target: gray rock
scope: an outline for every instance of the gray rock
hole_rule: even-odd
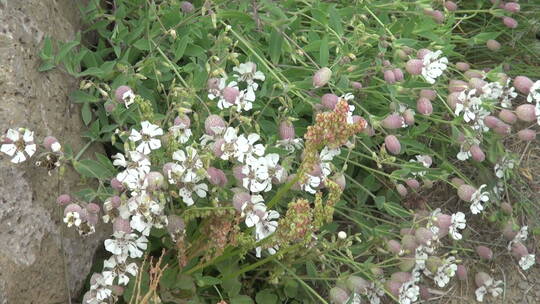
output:
[[[35,158],[23,164],[12,165],[6,157],[0,155],[0,245],[0,304],[31,304],[68,303],[68,288],[73,296],[79,292],[91,266],[94,253],[108,233],[102,229],[90,237],[82,238],[74,231],[66,229],[62,222],[62,210],[55,202],[59,193],[68,193],[78,189],[80,181],[76,172],[67,170],[63,179],[59,184],[56,175],[48,176],[46,170],[34,167]],[[59,70],[43,73],[36,71],[40,64],[38,53],[46,35],[50,35],[54,40],[67,41],[73,39],[80,25],[77,4],[81,1],[65,0],[22,0],[12,1],[0,0],[0,120],[0,129],[2,133],[9,128],[26,127],[35,131],[36,142],[40,143],[45,136],[52,135],[71,144],[77,152],[84,144],[79,133],[83,127],[78,109],[70,104],[67,96],[76,86],[77,81]]]

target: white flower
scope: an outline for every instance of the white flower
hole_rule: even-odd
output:
[[[178,142],[182,143],[182,144],[187,142],[192,135],[193,135],[191,129],[182,124],[178,125],[175,125],[168,129],[178,141]]]
[[[266,210],[267,208],[261,195],[252,195],[250,200],[244,203],[241,208],[242,212],[240,216],[245,217],[245,223],[247,227],[252,227],[259,223],[266,214]]]
[[[505,174],[506,171],[509,171],[513,169],[515,165],[515,161],[512,159],[510,159],[505,156],[501,161],[500,163],[495,164],[494,169],[495,175],[499,178],[503,178]]]
[[[108,273],[108,275],[114,278],[118,278],[118,285],[127,285],[129,282],[129,278],[127,274],[132,276],[136,276],[138,271],[138,267],[136,263],[132,263],[128,264],[121,262],[119,262],[116,256],[111,256],[109,259],[104,261],[104,269],[105,269],[104,273]]]
[[[122,96],[122,100],[123,100],[126,107],[126,108],[130,108],[128,107],[135,102],[135,95],[133,91],[131,90],[127,90]]]
[[[242,179],[242,183],[243,187],[255,193],[264,191],[265,192],[269,191],[272,187],[271,178],[269,170],[271,164],[270,161],[272,160],[265,157],[260,157],[256,159],[251,159],[247,164],[242,167],[242,173],[245,177]]]
[[[292,139],[278,140],[276,144],[277,147],[282,147],[290,153],[292,153],[303,148],[303,140],[300,138],[296,138]]]
[[[521,258],[519,262],[519,266],[524,270],[528,270],[529,268],[535,264],[535,255],[533,254],[529,254],[522,257]]]
[[[33,156],[36,151],[37,147],[34,141],[34,133],[27,129],[20,128],[19,131],[11,129],[8,130],[5,136],[9,142],[3,144],[0,148],[0,152],[2,152],[11,157],[12,157],[11,162],[14,163],[21,163]]]
[[[73,226],[78,227],[80,226],[82,221],[81,220],[80,215],[78,212],[70,211],[72,212],[67,212],[63,220],[67,227],[71,227]]]
[[[321,179],[320,177],[307,174],[306,173],[306,178],[305,182],[300,185],[301,189],[309,193],[314,194],[316,193],[316,189],[321,183]]]
[[[238,81],[246,82],[249,90],[257,91],[258,85],[254,80],[265,81],[265,76],[261,71],[257,71],[257,67],[255,63],[251,62],[241,63],[238,67],[233,67],[233,71],[238,73],[234,75]]]
[[[499,99],[503,94],[503,86],[498,82],[490,82],[483,86],[481,90],[482,92],[480,98],[485,99],[491,100],[492,99]]]
[[[466,223],[465,214],[461,212],[458,212],[451,215],[451,225],[449,228],[449,232],[452,237],[454,240],[458,240],[462,239],[462,236],[458,229],[464,230],[466,226]]]
[[[451,256],[445,260],[443,265],[442,265],[438,268],[434,278],[435,283],[441,288],[442,288],[448,284],[450,280],[450,278],[454,276],[456,271],[457,271],[457,265],[453,262],[455,262],[455,258]]]
[[[202,183],[198,184],[194,183],[187,183],[179,190],[179,194],[182,198],[184,203],[188,206],[190,206],[194,204],[193,196],[193,192],[195,192],[196,193],[198,197],[202,198],[206,197],[206,194],[208,190],[208,186],[206,184]]]
[[[140,132],[134,129],[132,129],[129,139],[134,142],[142,141],[136,148],[137,151],[146,155],[150,153],[153,150],[159,149],[161,146],[161,141],[154,137],[163,135],[163,130],[158,126],[146,121],[141,122],[142,128]]]
[[[263,156],[265,152],[265,147],[261,144],[255,144],[260,138],[259,134],[252,133],[247,136],[243,135],[238,136],[235,143],[235,148],[234,155],[237,160],[242,163],[246,162],[247,163],[257,157]]]
[[[110,252],[116,256],[120,262],[125,262],[128,256],[132,258],[140,258],[143,254],[142,250],[146,250],[148,241],[145,236],[139,236],[133,233],[128,234],[121,231],[117,231],[113,233],[113,238],[105,240],[104,244],[106,250]]]
[[[425,80],[430,84],[434,84],[436,79],[443,74],[444,70],[447,68],[448,60],[446,57],[439,58],[443,51],[438,50],[438,51],[429,53],[425,55],[423,61],[423,65],[421,73]]]
[[[498,297],[502,293],[503,289],[499,287],[502,283],[502,281],[494,281],[494,280],[490,278],[484,285],[480,287],[475,291],[476,297],[478,302],[483,302],[484,297],[487,293],[494,297]]]
[[[410,304],[415,302],[418,300],[419,292],[419,286],[418,286],[411,281],[412,282],[407,282],[403,284],[402,285],[399,289],[399,295],[398,300],[399,304]]]
[[[198,155],[198,151],[192,147],[187,147],[185,153],[182,149],[174,152],[172,158],[178,162],[178,166],[173,166],[171,171],[171,175],[178,178],[180,182],[187,183],[195,183],[199,181],[205,177],[202,174],[203,163]],[[175,181],[171,180],[169,181],[172,183]],[[170,176],[169,179],[173,179]]]
[[[470,209],[473,214],[477,214],[481,213],[484,209],[483,203],[487,202],[489,199],[488,192],[482,192],[482,189],[486,187],[485,183],[484,185],[480,186],[480,187],[477,191],[472,194],[471,199],[471,204]]]
[[[537,104],[540,103],[540,80],[538,80],[531,86],[530,91],[527,97],[527,100],[529,103],[536,102]]]

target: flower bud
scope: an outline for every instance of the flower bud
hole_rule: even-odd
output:
[[[491,249],[485,246],[477,246],[475,250],[479,257],[480,257],[487,260],[491,260],[493,257],[493,253]]]
[[[159,172],[155,171],[151,171],[146,175],[145,180],[145,181],[148,186],[148,190],[154,191],[164,187],[165,185],[165,180],[163,175]]]
[[[332,75],[332,71],[328,68],[327,67],[323,67],[316,72],[313,77],[313,85],[315,88],[319,88],[326,85],[330,79]]]
[[[397,129],[402,128],[405,122],[403,117],[396,113],[388,115],[385,119],[384,118],[381,122],[381,126],[387,129]]]
[[[406,63],[406,67],[405,67],[407,72],[413,75],[420,75],[422,72],[423,64],[422,60],[418,59],[411,59]]]
[[[387,281],[385,284],[387,291],[391,294],[396,298],[398,298],[400,293],[400,288],[402,285],[402,283],[394,281]]]
[[[444,22],[445,18],[443,12],[442,12],[438,10],[434,10],[431,12],[431,16],[436,23],[441,24]]]
[[[508,215],[511,215],[513,211],[513,210],[512,206],[508,203],[507,202],[503,202],[500,207],[502,212]]]
[[[413,179],[408,179],[404,182],[412,189],[418,189],[420,187],[420,183],[417,180]]]
[[[535,110],[535,106],[531,104],[522,104],[516,108],[516,114],[519,119],[526,122],[531,122],[536,120]]]
[[[208,178],[209,182],[214,185],[221,187],[225,186],[227,183],[227,178],[224,172],[221,170],[214,167],[209,167],[207,170]]]
[[[112,178],[110,182],[111,187],[116,190],[120,192],[121,192],[125,189],[123,184],[117,179],[116,178]]]
[[[400,68],[396,68],[392,70],[396,82],[399,82],[404,80],[404,75],[401,69]]]
[[[195,9],[192,3],[191,3],[187,1],[182,1],[181,4],[181,9],[183,13],[188,14],[192,13]]]
[[[223,93],[223,97],[228,103],[232,104],[235,104],[238,97],[240,93],[239,89],[235,87],[225,87],[223,90],[222,95]]]
[[[131,88],[129,86],[123,85],[121,86],[119,86],[115,91],[115,100],[120,103],[124,103],[124,99],[127,93],[133,92]]]
[[[478,161],[476,162],[481,162],[485,160],[485,155],[482,149],[477,145],[472,145],[470,149],[470,150],[473,160]]]
[[[472,79],[471,77],[468,83],[470,88],[475,89],[480,92],[482,92],[482,89],[487,83],[483,80],[479,78],[473,77]]]
[[[531,79],[525,76],[516,76],[513,82],[514,87],[520,92],[524,94],[529,94],[530,90],[534,83]]]
[[[321,103],[326,109],[333,110],[338,102],[339,102],[339,98],[337,95],[329,93],[325,94],[324,94],[321,99]]]
[[[388,242],[387,240],[386,246],[387,250],[396,255],[400,253],[401,251],[401,245],[398,241],[394,240],[389,240]]]
[[[339,186],[341,190],[344,190],[346,186],[346,179],[344,174],[339,172],[340,173],[336,173],[333,177],[332,180]]]
[[[60,144],[56,138],[52,136],[46,136],[44,139],[43,144],[45,148],[53,152],[58,152],[61,150],[61,146]]]
[[[509,28],[514,29],[518,26],[518,22],[514,19],[510,17],[505,16],[502,20],[504,25]]]
[[[113,102],[109,101],[107,101],[106,103],[105,101],[104,107],[106,112],[108,113],[112,113],[116,108],[117,104]]]
[[[64,210],[64,216],[68,214],[66,213],[73,212],[81,214],[82,212],[82,208],[77,204],[71,203],[66,206]]]
[[[333,304],[345,304],[348,302],[349,298],[349,294],[343,289],[339,287],[333,287],[332,289],[331,287],[329,294],[330,302]]]
[[[435,100],[435,99],[437,96],[437,92],[434,90],[422,89],[420,92],[420,97],[426,98],[427,99],[431,101]]]
[[[442,261],[439,257],[433,256],[429,256],[427,260],[426,261],[426,267],[430,272],[435,273],[436,273],[438,268],[443,265]]]
[[[430,115],[433,113],[433,107],[431,102],[429,99],[422,97],[420,97],[417,101],[417,110],[420,114],[429,116]]]
[[[497,41],[493,39],[491,39],[486,42],[486,44],[487,48],[492,51],[497,51],[501,48],[501,44]]]
[[[517,117],[512,111],[504,109],[502,110],[501,110],[498,116],[503,121],[510,124],[514,124],[517,120]]]
[[[408,272],[396,272],[391,275],[391,279],[389,280],[393,281],[398,282],[403,284],[412,280],[412,274]]]
[[[471,202],[472,196],[476,191],[477,189],[469,185],[465,184],[462,185],[458,187],[458,195],[460,198],[461,199],[467,202]]]
[[[350,276],[346,281],[346,287],[351,291],[357,294],[366,294],[370,286],[370,283],[364,279],[358,276]]]
[[[460,92],[465,90],[468,88],[468,84],[466,82],[459,80],[450,80],[448,89],[449,89],[450,92]]]
[[[415,124],[415,114],[414,110],[410,109],[408,109],[403,112],[403,118],[405,123],[410,126]]]
[[[415,236],[414,236],[410,234],[406,234],[405,236],[404,234],[401,240],[401,247],[411,253],[413,253],[417,247],[419,245],[417,244]]]
[[[351,85],[353,89],[358,90],[362,89],[362,84],[360,82],[354,81],[350,83],[352,84]]]
[[[401,197],[406,197],[408,193],[408,192],[405,186],[401,184],[397,184],[396,187],[396,189],[398,193]]]
[[[464,72],[470,69],[470,65],[468,63],[462,62],[457,62],[456,64],[456,68],[459,70]]]
[[[467,270],[465,266],[460,264],[460,265],[457,266],[457,270],[456,271],[457,276],[460,281],[465,281],[467,278],[468,274]]]
[[[451,1],[445,1],[444,4],[445,8],[449,11],[456,11],[458,7],[457,4]]]
[[[514,257],[519,259],[520,258],[529,254],[528,251],[528,249],[520,242],[515,242],[517,243],[513,243],[511,248],[512,254]]]
[[[421,227],[416,230],[415,235],[416,241],[421,244],[427,244],[433,240],[434,234],[428,229],[424,227]]]
[[[183,116],[177,116],[174,121],[174,125],[177,126],[183,126],[183,128],[188,128],[191,126],[191,122],[190,118],[186,115],[181,115]]]
[[[509,2],[504,4],[504,9],[509,12],[516,13],[520,11],[520,5],[517,3],[513,2]]]
[[[485,285],[488,281],[492,280],[491,276],[484,272],[478,272],[475,276],[475,282],[477,286],[477,287],[481,287]]]
[[[528,129],[525,129],[521,130],[517,133],[520,140],[527,141],[532,141],[536,139],[536,133],[534,130]]]
[[[116,231],[114,232],[120,231],[126,233],[131,233],[132,231],[132,229],[130,225],[130,221],[122,218],[120,216],[113,221],[113,231]]]
[[[510,221],[508,222],[507,222],[503,228],[502,233],[505,238],[509,241],[513,240],[517,234],[518,232],[515,228],[514,224]]]
[[[384,79],[387,83],[392,84],[394,84],[396,81],[395,76],[392,70],[386,70],[384,73]]]
[[[213,136],[217,134],[216,131],[220,128],[225,129],[226,127],[226,122],[220,116],[216,115],[211,115],[206,118],[205,123],[205,130],[206,134]]]
[[[177,235],[183,233],[185,229],[185,223],[181,216],[175,215],[170,215],[168,216],[167,217],[167,230],[172,236]]]
[[[424,58],[427,54],[431,53],[432,52],[428,49],[422,48],[424,49],[419,49],[417,52],[417,58],[423,60]]]
[[[216,78],[209,78],[207,82],[207,89],[210,90],[219,90],[220,79]]]
[[[393,135],[388,135],[387,137],[386,135],[384,142],[385,142],[385,146],[388,152],[395,155],[399,154],[401,150],[401,145],[398,139]]]
[[[238,192],[240,193],[236,193],[233,197],[233,205],[237,211],[238,210],[240,212],[242,211],[242,207],[243,205],[251,200],[251,197],[249,193],[243,192]]]
[[[57,200],[57,204],[62,205],[62,206],[65,205],[69,204],[71,202],[71,198],[70,195],[66,194],[61,194],[63,195],[58,196]]]
[[[460,92],[451,92],[447,97],[447,102],[450,108],[454,110],[455,110],[457,103],[461,103],[460,102],[458,98],[458,97],[460,94]]]
[[[508,125],[502,122],[494,129],[495,133],[496,133],[500,135],[507,135],[511,133],[511,127]]]
[[[451,183],[455,186],[458,187],[466,183],[461,179],[456,177],[454,177],[451,179]]]
[[[100,210],[100,206],[94,203],[90,203],[86,205],[86,210],[90,213],[94,214],[98,214]]]

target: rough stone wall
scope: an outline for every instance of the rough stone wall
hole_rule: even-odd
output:
[[[59,191],[57,178],[48,176],[46,170],[33,167],[34,158],[22,164],[12,165],[6,157],[0,156],[0,304],[39,304],[68,303],[67,287],[73,296],[79,292],[92,264],[93,255],[106,233],[101,230],[91,237],[83,239],[62,225],[62,210],[54,202],[59,192],[69,192],[81,187],[77,174],[68,169]],[[68,96],[76,85],[76,80],[58,70],[42,73],[36,71],[40,64],[38,53],[46,35],[50,35],[55,40],[67,41],[73,39],[80,25],[77,6],[78,0],[0,0],[0,133],[11,127],[27,127],[35,132],[36,143],[48,135],[64,136],[58,140],[69,142],[77,152],[84,144],[80,136],[80,131],[83,127],[78,109],[69,103]],[[66,116],[68,106],[71,114]]]

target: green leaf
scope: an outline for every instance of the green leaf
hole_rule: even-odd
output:
[[[321,66],[327,66],[328,64],[329,56],[328,37],[329,36],[325,35],[322,40],[320,45],[319,52],[319,62]]]
[[[91,109],[89,103],[84,103],[81,110],[82,118],[84,123],[88,126],[90,123],[92,119],[92,114]]]
[[[269,41],[269,53],[272,63],[277,64],[281,55],[283,38],[281,34],[277,31],[277,30],[273,29],[272,30]]]
[[[85,177],[101,179],[108,179],[114,176],[114,171],[112,171],[108,168],[95,160],[86,159],[84,160],[78,161],[74,163],[74,167],[76,171],[80,174]]]
[[[70,98],[72,99],[74,103],[84,103],[88,102],[92,103],[99,102],[101,99],[93,95],[92,95],[80,90],[75,90],[70,94]]]
[[[231,299],[231,304],[252,304],[254,303],[252,299],[249,297],[245,295],[238,295],[232,298]]]
[[[278,296],[271,292],[273,291],[269,290],[268,288],[257,293],[256,298],[256,303],[259,304],[274,304],[278,303]]]
[[[177,41],[175,50],[174,55],[175,53],[174,61],[176,61],[180,60],[183,56],[185,52],[187,46],[190,41],[190,40],[189,36],[184,36],[179,40]]]

